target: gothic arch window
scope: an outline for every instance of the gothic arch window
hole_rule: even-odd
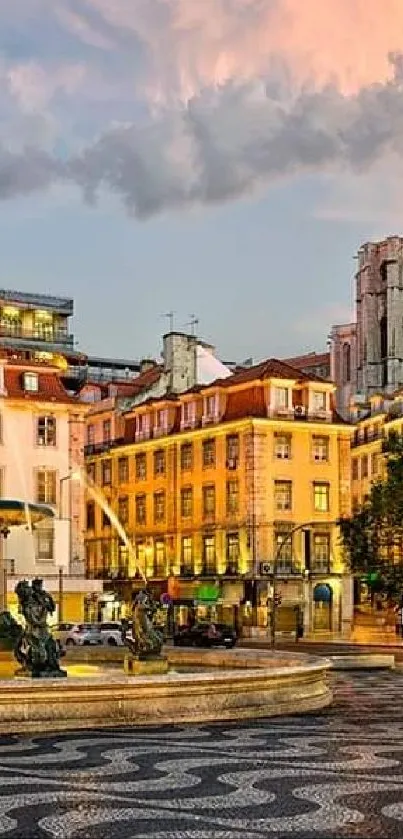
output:
[[[343,343],[343,382],[347,383],[351,381],[351,348],[349,343]]]

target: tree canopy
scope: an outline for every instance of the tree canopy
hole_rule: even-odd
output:
[[[392,431],[383,442],[382,449],[385,459],[385,477],[372,484],[369,494],[360,509],[353,511],[351,516],[340,519],[339,523],[343,548],[352,573],[364,577],[372,590],[382,590],[393,596],[403,594],[403,435]]]

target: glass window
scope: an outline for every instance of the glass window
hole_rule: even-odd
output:
[[[93,461],[93,463],[88,463],[86,466],[86,471],[87,477],[91,483],[94,483],[96,478],[96,465]]]
[[[166,550],[165,541],[161,539],[157,539],[155,543],[155,557],[154,572],[156,576],[166,576]]]
[[[122,525],[126,525],[129,520],[129,500],[127,496],[123,496],[118,499],[118,518]]]
[[[31,372],[25,372],[23,375],[23,387],[26,392],[38,392],[39,386],[38,374]]]
[[[378,464],[379,466],[378,459],[378,453],[372,453],[371,456],[371,475],[375,477],[378,473]]]
[[[290,434],[275,434],[275,457],[278,459],[291,459],[291,441],[292,439]]]
[[[52,416],[42,416],[37,418],[37,430],[36,441],[39,446],[56,446],[56,418]]]
[[[239,508],[239,484],[237,480],[231,480],[227,481],[226,490],[226,502],[227,514],[234,514],[238,512]]]
[[[135,499],[136,509],[136,523],[140,525],[146,524],[146,494],[138,494]]]
[[[95,442],[95,425],[91,424],[87,426],[87,444],[92,446]]]
[[[112,464],[111,459],[102,460],[102,486],[111,485],[112,481]]]
[[[38,503],[50,504],[55,505],[57,492],[56,483],[56,472],[53,470],[39,469],[36,474],[36,499]]]
[[[88,502],[86,506],[86,528],[91,530],[95,529],[95,502]]]
[[[368,477],[368,457],[369,456],[365,455],[361,457],[361,477],[364,478]]]
[[[138,480],[145,480],[147,477],[147,462],[145,453],[136,454],[135,460],[136,478]]]
[[[186,443],[181,445],[181,471],[188,471],[192,469],[193,465],[193,447],[192,443]]]
[[[214,517],[215,513],[215,484],[203,486],[203,518],[209,518]]]
[[[193,491],[191,487],[186,487],[181,490],[181,514],[182,518],[191,518],[193,513]]]
[[[103,422],[103,442],[107,443],[110,442],[111,438],[111,421],[112,420],[108,419],[104,421]]]
[[[181,569],[181,574],[193,574],[193,538],[190,536],[182,537]]]
[[[317,570],[327,572],[329,568],[330,558],[330,534],[323,534],[315,533],[313,539],[313,555],[312,557],[314,569]]]
[[[314,507],[315,511],[322,512],[329,512],[329,483],[314,483]]]
[[[159,523],[164,521],[165,517],[165,492],[158,492],[154,494],[154,523]]]
[[[154,452],[154,476],[160,476],[165,474],[165,451],[161,449]]]
[[[326,411],[326,393],[321,391],[314,391],[312,394],[312,406],[314,411]]]
[[[240,546],[239,535],[238,531],[233,533],[228,533],[226,539],[226,558],[227,562],[226,573],[229,574],[237,574],[238,570],[238,564],[240,552]]]
[[[216,413],[217,405],[217,400],[216,395],[211,395],[206,398],[205,402],[206,410],[206,415],[209,417],[214,417]]]
[[[48,524],[49,525],[40,525],[35,529],[36,543],[36,556],[38,560],[53,560],[54,552],[54,527]]]
[[[215,574],[216,570],[215,540],[215,535],[205,535],[203,538],[203,569],[204,573],[208,573]]]
[[[124,483],[128,482],[129,478],[129,464],[128,457],[122,457],[118,459],[118,479],[119,483]]]
[[[293,557],[293,535],[288,529],[275,529],[275,548],[277,560],[277,566],[278,570],[291,570]]]
[[[352,480],[358,480],[359,476],[359,463],[358,458],[353,458],[352,461]]]
[[[291,481],[275,481],[275,510],[292,510],[292,485]]]
[[[289,405],[289,390],[286,388],[279,387],[275,389],[275,404],[277,408],[282,409],[288,409]]]
[[[216,454],[215,439],[209,439],[204,441],[202,447],[203,455],[203,467],[206,468],[215,466]]]
[[[312,451],[314,460],[320,462],[329,461],[329,438],[325,436],[314,435],[312,439]]]

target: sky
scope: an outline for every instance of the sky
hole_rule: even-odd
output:
[[[5,288],[73,296],[77,307],[74,328],[80,351],[134,359],[157,355],[173,310],[175,329],[187,329],[193,315],[198,319],[197,333],[215,345],[221,358],[231,361],[325,350],[331,325],[352,319],[354,255],[362,242],[402,232],[403,118],[403,0],[202,0],[15,0],[0,5],[0,285]]]

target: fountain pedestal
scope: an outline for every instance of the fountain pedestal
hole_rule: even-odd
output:
[[[169,667],[167,658],[162,656],[153,658],[143,658],[130,654],[125,656],[124,663],[124,673],[129,676],[148,675],[161,675],[167,673]]]

